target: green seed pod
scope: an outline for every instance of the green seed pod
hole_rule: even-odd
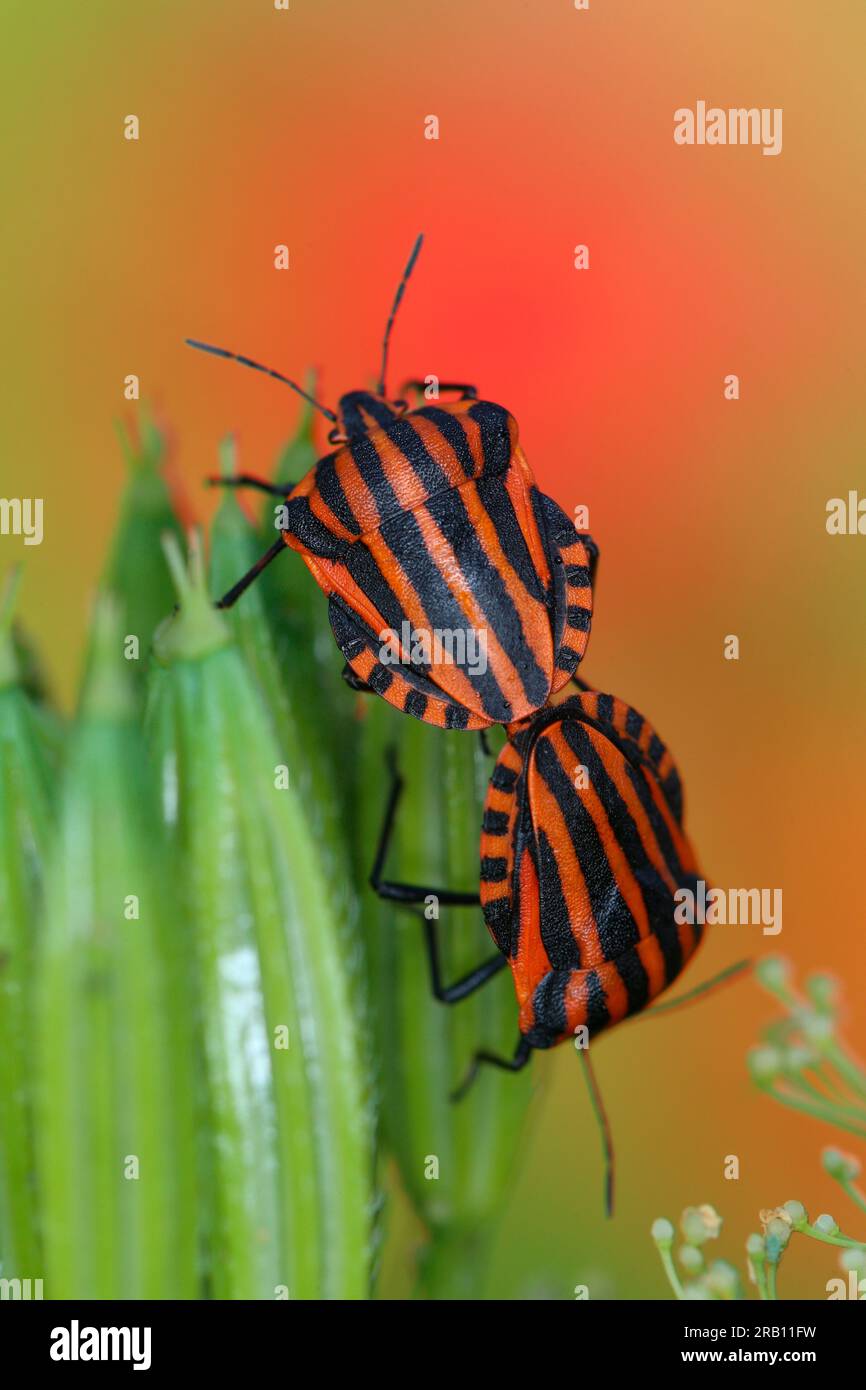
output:
[[[790,961],[786,957],[769,955],[759,960],[755,966],[755,974],[760,983],[769,991],[775,994],[783,993],[789,984],[792,976],[792,969]]]
[[[127,480],[121,503],[120,513],[103,579],[104,588],[114,594],[121,606],[121,623],[130,672],[142,690],[153,635],[157,626],[173,608],[174,592],[159,540],[165,531],[182,535],[163,470],[164,439],[149,414],[142,410],[139,422],[139,440],[133,443],[123,425],[117,428],[127,467]]]
[[[518,1039],[517,1013],[510,973],[507,969],[458,1004],[446,1007],[433,997],[421,923],[416,912],[392,909],[368,891],[363,908],[379,1039],[383,1122],[386,1144],[396,1159],[410,1200],[432,1235],[422,1263],[422,1288],[429,1297],[479,1297],[490,1230],[509,1185],[530,1092],[530,1069],[515,1076],[483,1067],[467,1096],[456,1104],[449,1099],[479,1046],[510,1056]],[[432,729],[371,697],[365,709],[359,807],[359,861],[365,878],[372,865],[389,789],[386,749],[393,744],[404,785],[384,874],[389,880],[477,891],[482,803],[493,761],[483,755],[478,737]],[[433,897],[419,911],[434,923],[439,939],[444,984],[452,983],[496,952],[478,908],[441,908]]]
[[[259,580],[224,616],[249,670],[257,682],[270,715],[281,759],[303,807],[330,885],[330,901],[339,929],[340,950],[351,991],[351,1010],[342,1027],[355,1030],[356,1044],[364,1065],[365,1105],[371,1109],[375,1101],[373,1040],[358,900],[347,833],[346,785],[343,778],[337,776],[329,755],[337,722],[343,726],[343,739],[355,734],[352,691],[341,681],[339,715],[320,700],[318,660],[310,661],[307,648],[297,645],[285,654],[282,666],[277,658],[267,597]],[[262,540],[240,505],[236,494],[228,488],[212,524],[209,564],[211,594],[222,595],[262,554]],[[221,476],[230,476],[239,472],[234,442],[230,437],[220,447]],[[309,578],[298,556],[288,554],[274,563],[300,569]],[[327,655],[332,666],[335,649],[331,640]]]
[[[816,973],[807,977],[805,983],[806,992],[814,1006],[820,1013],[833,1014],[838,1003],[840,992],[840,985],[838,979],[829,973]]]
[[[789,1200],[784,1203],[784,1209],[790,1218],[792,1225],[796,1229],[804,1225],[808,1222],[808,1214],[803,1204],[796,1200]]]
[[[46,878],[45,914],[37,961],[37,1147],[45,1248],[45,1297],[108,1299],[195,1297],[194,1171],[189,1122],[191,1089],[183,1027],[176,1011],[184,1006],[167,980],[166,953],[177,924],[169,918],[167,863],[156,801],[135,720],[135,705],[115,607],[105,598],[97,607],[87,682],[60,793],[58,834]]]
[[[853,1182],[859,1177],[861,1170],[861,1163],[855,1156],[841,1151],[834,1147],[826,1147],[822,1152],[821,1156],[822,1164],[825,1170],[831,1177],[844,1182]]]
[[[767,1261],[772,1264],[777,1264],[791,1237],[792,1227],[788,1222],[780,1217],[773,1217],[765,1224],[765,1246]]]
[[[677,1252],[677,1258],[680,1265],[687,1274],[694,1275],[700,1272],[704,1266],[704,1259],[700,1249],[694,1245],[682,1245]]]
[[[854,1270],[859,1276],[866,1275],[866,1248],[849,1248],[841,1251],[839,1255],[839,1267],[844,1271]]]
[[[784,1071],[784,1058],[779,1048],[763,1045],[750,1049],[747,1055],[747,1065],[753,1080],[760,1086],[766,1086],[772,1083]]]
[[[671,1222],[665,1218],[657,1218],[653,1223],[651,1229],[651,1235],[653,1240],[658,1247],[670,1250],[672,1246],[674,1237],[674,1228]]]
[[[31,1095],[33,952],[53,823],[53,770],[40,711],[27,690],[11,623],[18,576],[12,576],[0,612],[0,1275],[14,1280],[41,1277],[43,1268],[39,1247]]]
[[[681,1217],[680,1228],[684,1239],[690,1244],[697,1246],[704,1243],[709,1239],[714,1239],[718,1237],[722,1222],[721,1218],[712,1206],[705,1204],[699,1207],[689,1207],[684,1210]]]
[[[296,786],[282,775],[285,754],[275,738],[271,714],[205,588],[199,549],[195,547],[188,577],[175,542],[166,547],[180,598],[179,613],[158,632],[154,651],[163,668],[156,673],[148,712],[154,748],[161,769],[165,805],[182,875],[181,909],[195,974],[195,1005],[203,1042],[207,1153],[206,1187],[213,1223],[209,1239],[213,1295],[220,1298],[361,1298],[367,1292],[372,1169],[371,1121],[364,1104],[363,1075],[350,1014],[350,991],[340,954],[332,885]]]

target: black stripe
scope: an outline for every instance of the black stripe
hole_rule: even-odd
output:
[[[478,496],[490,519],[510,564],[528,593],[539,602],[546,602],[545,588],[535,566],[504,478],[499,477],[478,479],[477,488]]]
[[[636,948],[627,952],[614,963],[625,988],[629,1015],[639,1012],[646,1007],[649,1000],[649,977]]]
[[[578,565],[567,565],[565,569],[566,580],[571,586],[582,588],[589,587],[590,581],[590,576],[588,568],[583,565]]]
[[[665,746],[656,733],[653,733],[648,748],[648,756],[653,764],[658,765],[666,750]]]
[[[353,580],[382,616],[385,626],[396,632],[398,639],[402,637],[402,623],[406,616],[399,600],[385,578],[377,562],[363,540],[350,545],[344,561]],[[374,637],[377,644],[382,643],[382,633],[375,633]]]
[[[428,705],[428,701],[427,697],[414,689],[410,689],[407,693],[404,700],[403,708],[406,713],[418,719],[423,720]]]
[[[548,1046],[567,1029],[567,1021],[564,997],[570,978],[570,972],[566,970],[552,970],[543,977],[533,993],[532,1004],[535,1020],[535,1030],[539,1030],[541,1036],[548,1035],[543,1042],[532,1041],[534,1046]]]
[[[457,488],[428,499],[426,508],[453,550],[456,559],[497,640],[515,667],[531,706],[535,708],[544,704],[550,691],[550,679],[535,660],[522,625],[521,616],[506,586],[504,578],[488,556]],[[476,484],[480,496],[483,480]]]
[[[492,787],[499,791],[506,792],[510,792],[514,789],[519,773],[498,762],[495,767],[490,780]]]
[[[448,729],[465,729],[468,723],[469,717],[469,711],[463,707],[449,700],[445,710],[445,727]]]
[[[479,425],[482,451],[484,460],[484,475],[490,475],[503,472],[507,469],[511,456],[511,441],[508,425],[508,414],[502,407],[489,402],[477,401],[469,408],[468,415]]]
[[[480,867],[480,878],[482,882],[495,883],[504,882],[507,876],[508,863],[506,857],[498,856],[494,857],[482,856]]]
[[[606,995],[599,975],[596,970],[591,970],[587,976],[587,1025],[590,1037],[599,1032],[610,1022],[610,1016],[606,999]]]
[[[349,503],[337,473],[334,462],[335,455],[331,455],[318,462],[315,475],[316,487],[321,498],[345,528],[355,535],[361,535],[361,529]]]
[[[599,694],[597,700],[597,715],[599,720],[611,723],[613,723],[614,709],[614,697],[608,694]]]
[[[638,827],[627,805],[610,776],[586,728],[579,721],[569,720],[562,723],[563,737],[579,763],[587,767],[591,785],[598,796],[613,831],[639,887],[648,915],[650,930],[656,934],[663,923],[673,921],[674,905],[673,898],[656,865],[651,860],[641,839]],[[627,770],[631,773],[631,764],[623,757]],[[679,883],[682,870],[673,876]]]
[[[507,812],[488,810],[484,812],[482,823],[482,831],[488,835],[499,836],[506,833],[509,825],[509,816]]]
[[[652,830],[671,875],[677,882],[681,881],[684,872],[666,823],[657,807],[644,773],[626,761],[626,771],[646,813]]]
[[[483,912],[485,923],[492,935],[498,947],[506,956],[510,955],[511,930],[512,926],[512,910],[510,897],[504,896],[486,902],[483,906]]]
[[[431,421],[452,449],[467,479],[473,478],[478,470],[470,448],[466,433],[459,419],[453,414],[440,407],[429,406],[412,413],[421,416]]]
[[[550,739],[543,735],[536,743],[533,755],[537,768],[560,808],[585,881],[604,959],[614,960],[640,939],[638,928],[617,882],[593,819],[561,764]]]
[[[386,431],[386,435],[395,448],[399,450],[423,485],[428,498],[444,491],[450,490],[453,486],[448,476],[436,458],[429,452],[423,439],[412,423],[409,416],[391,423]]]
[[[387,691],[393,682],[394,677],[392,672],[378,662],[375,664],[366,678],[367,683],[375,693],[382,695]]]
[[[679,824],[682,824],[683,816],[683,792],[681,780],[677,768],[673,765],[667,776],[660,784],[673,813]]]
[[[430,629],[470,632],[470,626],[443,576],[431,559],[416,519],[410,511],[383,523],[380,534],[423,602],[427,622]],[[467,667],[461,668],[477,694],[484,713],[496,722],[508,723],[512,715],[512,707],[500,688],[493,672],[488,665],[486,671],[473,674]],[[390,625],[399,632],[403,614],[396,622],[380,608]],[[356,543],[351,550],[364,550],[363,544]],[[362,582],[361,587],[368,591]]]
[[[540,897],[540,932],[543,945],[552,966],[557,969],[578,969],[581,965],[580,949],[571,930],[569,907],[564,892],[556,859],[544,829],[539,827],[536,831],[536,840]]]
[[[637,742],[639,739],[645,722],[642,716],[632,707],[628,707],[626,717],[626,733]]]
[[[570,626],[575,629],[582,632],[588,632],[590,628],[591,616],[590,610],[580,605],[568,605],[567,610],[567,620]]]
[[[286,521],[284,529],[299,541],[304,548],[314,555],[329,559],[344,559],[350,547],[349,542],[334,535],[313,513],[305,496],[289,497],[284,504]]]
[[[354,461],[365,484],[371,493],[381,519],[402,512],[403,508],[388,479],[378,453],[371,439],[366,435],[361,435],[349,441],[349,447]]]

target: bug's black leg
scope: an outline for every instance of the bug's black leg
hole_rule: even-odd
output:
[[[450,1095],[451,1102],[457,1102],[464,1098],[476,1078],[479,1068],[483,1064],[488,1064],[507,1071],[518,1072],[529,1062],[533,1049],[529,1042],[521,1035],[513,1056],[509,1059],[484,1050],[476,1052],[462,1082]]]
[[[461,399],[477,400],[477,387],[468,383],[446,382],[438,382],[438,392],[450,392],[455,391],[461,393]],[[428,383],[424,380],[410,379],[403,383],[401,390],[412,389],[423,395],[426,391]]]
[[[613,1213],[615,1173],[615,1157],[610,1125],[589,1054],[589,1048],[577,1048],[582,1065],[592,1105],[600,1131],[605,1168],[605,1214],[609,1219]]]
[[[287,548],[281,536],[274,544],[256,563],[216,604],[217,609],[227,609],[231,607],[249,586],[276,556]]]
[[[666,1013],[688,1005],[700,998],[731,982],[744,971],[753,967],[753,960],[746,958],[728,967],[715,976],[674,999],[652,1004],[648,1009],[626,1021],[631,1022],[653,1018],[662,1013]]]
[[[285,498],[296,484],[289,482],[281,484],[272,483],[248,474],[238,474],[230,476],[211,476],[206,479],[207,486],[216,487],[228,487],[237,488],[246,487]]]
[[[489,757],[493,756],[491,747],[487,738],[487,733],[485,729],[479,730],[479,734],[482,750],[485,756]]]
[[[341,674],[342,678],[351,689],[365,693],[373,693],[372,688],[359,676],[355,672],[347,662],[343,668]]]
[[[506,957],[500,952],[482,963],[453,984],[446,986],[442,984],[437,923],[424,919],[423,923],[430,973],[432,993],[439,1002],[450,1005],[460,1002],[478,989],[508,964]]]
[[[388,802],[370,882],[375,892],[384,899],[407,905],[420,904],[433,895],[445,905],[478,907],[481,901],[477,894],[456,892],[383,880],[381,876],[394,828],[397,808],[403,787],[396,765],[394,750],[389,748],[387,758],[392,781]],[[456,1004],[481,987],[508,964],[505,956],[499,952],[450,985],[443,984],[436,922],[425,918],[422,922],[430,974],[432,993],[437,1000],[445,1004]]]
[[[403,789],[403,780],[397,768],[394,747],[388,747],[386,758],[391,779],[391,786],[375,858],[369,881],[377,895],[387,900],[409,905],[423,904],[428,897],[435,896],[441,904],[452,906],[481,906],[479,894],[402,883],[386,880],[382,877],[384,866],[394,829],[397,809]]]

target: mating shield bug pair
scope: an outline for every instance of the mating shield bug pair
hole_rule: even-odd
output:
[[[585,1047],[591,1036],[646,1008],[680,974],[699,942],[700,928],[675,925],[674,894],[697,881],[695,858],[683,828],[681,782],[669,752],[644,718],[620,700],[576,683],[577,694],[551,703],[574,676],[588,643],[597,548],[534,483],[511,414],[462,384],[442,384],[459,399],[410,409],[404,399],[389,400],[385,383],[391,328],[422,242],[417,238],[387,321],[377,390],[348,392],[334,414],[287,377],[248,358],[190,339],[191,345],[274,376],[304,396],[334,424],[328,440],[335,447],[295,485],[275,486],[244,475],[219,482],[258,487],[283,497],[280,539],[220,601],[228,607],[285,547],[297,550],[329,599],[329,618],[352,685],[375,692],[406,713],[439,727],[480,730],[500,722],[510,732],[489,782],[481,838],[480,894],[397,883],[383,876],[402,784],[395,766],[371,884],[381,896],[406,905],[435,894],[443,905],[481,907],[498,951],[451,986],[441,980],[436,922],[423,921],[434,993],[444,1003],[457,1003],[507,965],[511,968],[519,1006],[520,1040],[510,1059],[479,1051],[458,1094],[462,1094],[482,1063],[519,1071],[533,1052],[583,1034],[581,1052],[598,1114],[603,1113]],[[396,663],[381,660],[383,633],[441,630],[488,633],[485,669],[465,669],[447,660],[418,659],[404,646]]]

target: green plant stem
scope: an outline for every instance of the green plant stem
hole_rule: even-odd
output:
[[[799,1233],[810,1236],[815,1239],[829,1245],[848,1248],[866,1249],[866,1243],[839,1235],[832,1234],[824,1232],[809,1223],[797,1225],[796,1229]]]
[[[852,1180],[843,1178],[837,1180],[852,1202],[862,1211],[866,1214],[866,1196],[858,1186]]]
[[[775,1099],[791,1108],[841,1128],[861,1138],[866,1138],[866,1116],[862,1124],[852,1124],[847,1117],[847,1112],[842,1112],[840,1107],[831,1106],[830,1104],[820,1105],[786,1094],[770,1083],[762,1088]]]
[[[820,1049],[843,1076],[853,1090],[862,1097],[866,1098],[866,1076],[856,1062],[850,1058],[835,1040],[831,1040]]]
[[[490,1261],[493,1230],[489,1223],[474,1229],[439,1230],[433,1233],[419,1256],[415,1297],[437,1301],[461,1301],[478,1299]]]
[[[766,1286],[767,1292],[766,1296],[768,1301],[777,1301],[777,1271],[778,1265],[776,1261],[771,1261],[767,1264],[766,1271]]]
[[[676,1270],[670,1248],[658,1246],[660,1258],[666,1275],[677,1300],[685,1300],[685,1295],[683,1287]]]

